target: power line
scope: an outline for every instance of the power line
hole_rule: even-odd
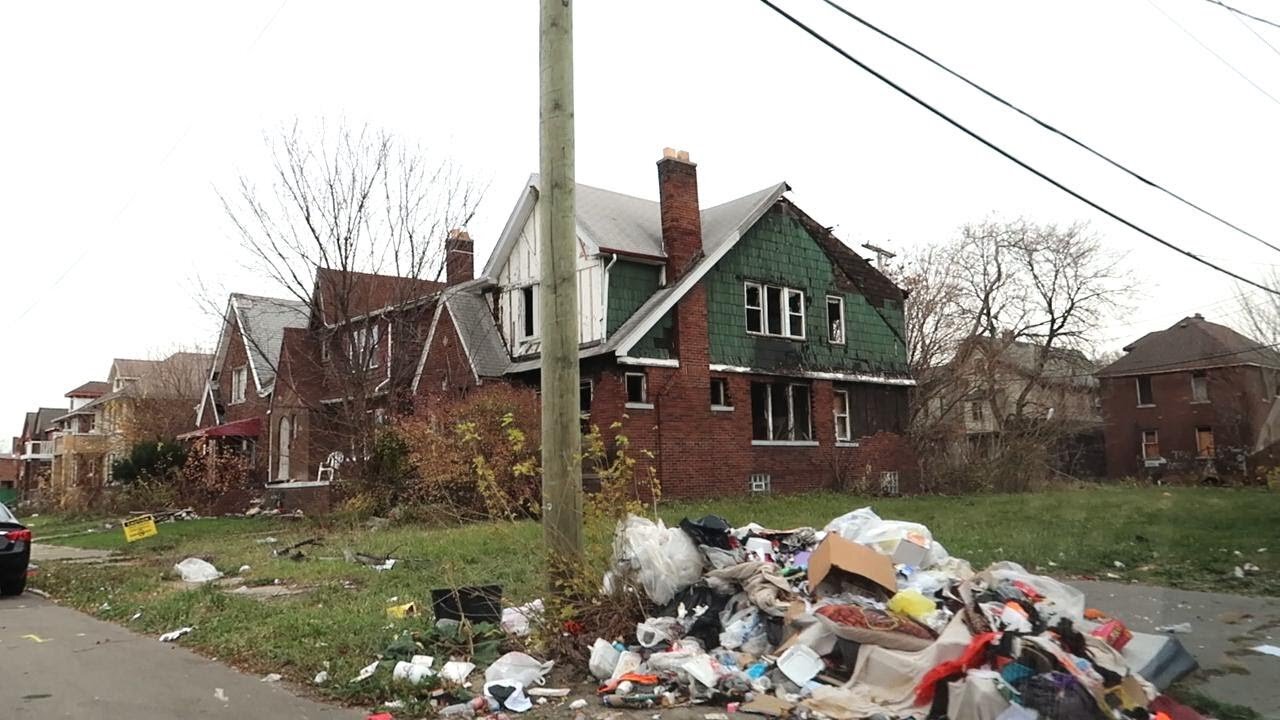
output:
[[[1235,14],[1275,27],[1280,28],[1280,23],[1275,22],[1246,12],[1231,6],[1219,0],[1206,0],[1209,2],[1219,6]]]
[[[1256,37],[1261,42],[1278,55],[1280,55],[1280,49],[1275,46],[1249,24],[1244,21],[1239,15],[1233,14],[1230,16],[1243,27]],[[1226,6],[1219,3],[1215,3],[1223,6],[1225,8]]]
[[[951,68],[929,55],[854,13],[833,0],[823,0],[827,5],[930,63],[985,95],[1042,127],[1074,144],[1145,184],[1212,218],[1222,224],[1257,241],[1273,250],[1280,252],[1280,247],[1242,228],[1171,190],[1129,168],[1071,135],[1042,120]]]
[[[1273,289],[1224,268],[1174,244],[1148,231],[1102,206],[1037,169],[990,141],[856,58],[817,31],[780,8],[770,0],[759,0],[765,5],[854,64],[954,127],[1015,164],[1101,213],[1168,248],[1221,273],[1246,284],[1269,293],[1280,295],[1280,290]]]
[[[1280,105],[1280,100],[1256,83],[1244,73],[1202,41],[1198,37],[1161,8],[1152,0],[1146,0],[1150,5],[1199,45],[1273,102]]]

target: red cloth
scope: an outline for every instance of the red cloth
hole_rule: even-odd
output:
[[[1152,712],[1164,713],[1172,720],[1204,720],[1204,716],[1193,709],[1179,703],[1166,695],[1159,695],[1147,708]]]
[[[1000,637],[1000,633],[992,632],[975,635],[959,659],[942,662],[926,673],[916,691],[916,705],[923,705],[930,704],[933,700],[936,684],[953,675],[962,673],[981,664],[984,659],[984,652],[988,646]]]

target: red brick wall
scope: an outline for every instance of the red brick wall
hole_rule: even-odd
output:
[[[477,384],[468,359],[462,347],[451,315],[447,309],[442,309],[434,333],[431,337],[431,346],[427,350],[427,356],[414,400],[418,412],[425,414],[434,398],[459,396]]]
[[[1171,461],[1165,470],[1176,471],[1179,462],[1188,463],[1197,455],[1195,434],[1197,426],[1213,428],[1215,444],[1220,453],[1232,447],[1251,447],[1272,403],[1259,368],[1247,366],[1207,369],[1209,403],[1192,403],[1192,373],[1185,371],[1151,375],[1154,407],[1138,407],[1135,377],[1101,378],[1105,435],[1107,475],[1113,478],[1136,475],[1144,471],[1141,455],[1141,434],[1143,430],[1157,430],[1161,455]]]
[[[664,156],[658,163],[661,224],[664,249],[667,255],[667,283],[675,283],[702,253],[702,235],[696,171],[696,165],[688,161]]]
[[[243,403],[232,403],[232,376],[235,369],[241,367],[248,367],[248,359],[244,340],[237,322],[233,321],[231,325],[227,351],[219,371],[219,392],[225,412],[222,423],[231,422],[256,417],[264,417],[270,402],[264,398],[260,398],[252,370],[248,369],[248,380]],[[206,423],[211,414],[206,410]]]
[[[12,482],[16,486],[19,476],[20,461],[16,458],[0,458],[0,484],[7,482]]]

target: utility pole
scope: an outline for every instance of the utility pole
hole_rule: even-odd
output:
[[[542,506],[545,543],[553,561],[573,562],[583,554],[581,452],[579,397],[579,322],[576,265],[577,260],[572,34],[572,0],[541,0],[540,41],[540,164],[539,227],[541,282],[540,295],[542,451]]]
[[[877,255],[877,269],[882,273],[884,272],[886,259],[891,259],[896,257],[896,253],[868,242],[861,245]]]

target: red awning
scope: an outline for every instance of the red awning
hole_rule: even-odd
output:
[[[196,430],[177,436],[180,440],[200,438],[235,437],[257,437],[261,431],[261,418],[250,418],[220,425]]]

